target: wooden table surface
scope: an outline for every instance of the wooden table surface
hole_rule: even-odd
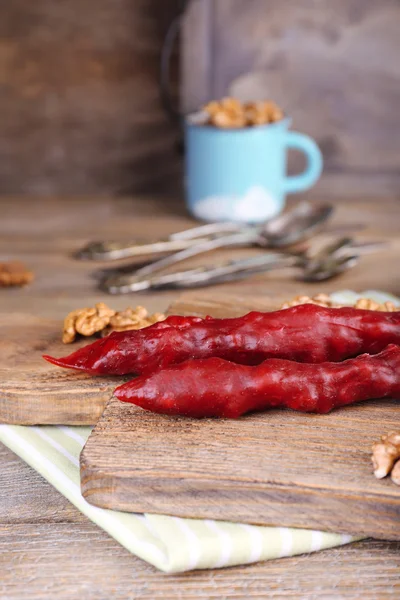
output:
[[[80,597],[94,599],[123,598],[355,598],[400,598],[400,543],[368,540],[336,549],[248,566],[170,576],[165,575],[131,555],[104,532],[91,523],[50,485],[6,448],[0,447],[0,598],[18,600],[25,597],[43,599]],[[36,281],[27,289],[0,289],[0,312],[24,311],[62,319],[67,311],[103,299],[119,309],[131,304],[143,304],[153,310],[163,310],[178,294],[172,291],[131,297],[106,297],[96,290],[94,280],[88,275],[95,269],[93,264],[75,262],[70,256],[72,251],[91,239],[138,237],[149,239],[192,225],[179,202],[144,198],[130,199],[80,198],[52,200],[0,199],[0,260],[21,259],[36,272]],[[216,286],[215,290],[245,295],[277,294],[287,296],[348,288],[358,290],[380,288],[400,295],[400,281],[398,277],[400,208],[399,199],[376,201],[336,201],[335,225],[363,223],[366,228],[356,236],[362,239],[386,239],[391,242],[390,248],[378,255],[365,257],[357,268],[338,279],[316,287],[297,282],[284,273],[257,276],[250,281]],[[206,259],[226,257],[228,252],[220,252]]]

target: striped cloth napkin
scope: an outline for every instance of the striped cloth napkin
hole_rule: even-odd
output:
[[[131,552],[166,573],[176,573],[195,569],[218,568],[311,552],[345,544],[362,537],[283,527],[265,527],[210,520],[187,519],[161,515],[145,514],[132,514],[93,507],[80,494],[79,455],[91,431],[89,427],[43,426],[32,427],[0,425],[0,440],[38,472],[83,513]],[[351,304],[359,297],[351,292],[334,293],[334,301]],[[361,295],[380,301],[390,300],[400,304],[399,300],[388,295],[377,292],[366,292]]]

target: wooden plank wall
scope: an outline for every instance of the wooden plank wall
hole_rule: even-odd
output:
[[[205,101],[230,93],[243,98],[271,97],[277,100],[293,118],[293,128],[309,134],[316,138],[324,154],[325,170],[321,182],[310,191],[311,196],[329,195],[348,196],[374,195],[385,196],[400,195],[400,121],[399,117],[400,95],[400,3],[396,0],[274,0],[192,0],[185,21],[182,100],[185,110],[192,110]],[[302,163],[298,156],[291,159],[292,169],[301,169]]]
[[[135,192],[172,192],[180,181],[179,160],[174,150],[176,133],[161,109],[157,84],[161,43],[169,23],[181,3],[176,0],[0,0],[0,194],[66,195],[71,194],[129,194]]]
[[[157,85],[159,53],[166,28],[180,6],[179,0],[15,0],[0,3],[0,194],[37,195],[163,193],[179,193],[181,188],[181,165],[175,149],[176,131],[161,109]],[[277,99],[293,117],[293,127],[316,137],[324,153],[326,165],[323,180],[310,192],[310,196],[397,195],[400,188],[400,124],[397,111],[400,104],[400,3],[396,0],[228,0],[191,0],[183,34],[182,106],[189,110],[203,101],[230,91],[243,96],[269,95]],[[290,161],[292,170],[301,169],[301,157],[293,156]]]

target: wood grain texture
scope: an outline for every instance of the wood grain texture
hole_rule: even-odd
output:
[[[305,556],[272,561],[246,567],[199,572],[173,577],[163,575],[134,557],[92,524],[47,482],[0,444],[0,596],[12,600],[21,600],[28,593],[33,600],[71,599],[79,593],[86,599],[102,600],[106,598],[180,598],[282,598],[308,600],[333,597],[372,600],[395,598],[399,595],[399,544],[392,542],[365,542]],[[34,268],[36,275],[34,283],[25,289],[0,290],[0,311],[4,313],[15,311],[34,314],[60,321],[69,310],[103,300],[111,303],[110,299],[96,289],[91,273],[97,266],[90,263],[75,263],[70,257],[71,252],[93,238],[122,238],[137,234],[146,239],[195,225],[184,213],[182,200],[172,197],[166,202],[157,198],[54,197],[36,199],[0,198],[0,259],[19,258]],[[398,249],[396,244],[384,260],[367,258],[350,275],[320,286],[307,286],[286,275],[270,274],[244,282],[220,285],[209,290],[206,295],[224,292],[239,295],[250,302],[255,295],[284,295],[286,299],[297,294],[351,288],[358,290],[379,286],[400,295],[400,282],[398,276]],[[383,238],[397,242],[400,222],[400,206],[396,199],[385,199],[379,195],[372,199],[354,198],[351,202],[338,200],[336,196],[346,194],[340,180],[328,190],[328,198],[335,198],[336,210],[335,223],[363,222],[366,226],[362,239]],[[122,310],[129,303],[142,303],[152,311],[164,310],[179,295],[176,291],[112,298],[112,306]],[[219,252],[206,260],[226,259],[226,253]]]
[[[302,527],[337,532],[367,535],[383,539],[400,539],[400,489],[389,480],[377,481],[372,474],[371,446],[381,432],[395,430],[398,425],[398,401],[372,401],[338,410],[326,415],[313,415],[281,410],[273,410],[246,416],[236,420],[195,419],[155,415],[112,398],[81,453],[81,487],[84,497],[95,505],[124,511],[157,513],[196,518],[208,518],[267,525]],[[252,307],[248,301],[241,307],[241,299],[229,297],[222,301],[223,309],[209,297],[198,302],[193,295],[173,303],[170,313],[235,316],[246,313]],[[275,308],[270,300],[254,299],[253,308],[268,310]]]
[[[397,597],[399,588],[400,544],[395,542],[365,541],[322,552],[265,562],[249,566],[166,576],[130,554],[103,531],[91,523],[45,480],[7,449],[0,445],[0,573],[0,597],[9,600],[22,600],[29,588],[29,597],[35,600],[54,600],[55,593],[59,599],[70,599],[80,594],[89,600],[102,600],[106,598],[170,599],[181,598],[207,600],[211,598],[285,598],[305,600],[336,597],[352,599],[378,600]]]
[[[173,600],[181,598],[189,600],[282,598],[301,600],[328,598],[379,600],[398,597],[400,586],[398,575],[400,564],[400,545],[395,542],[366,541],[344,547],[303,556],[276,560],[249,566],[166,576],[131,555],[103,532],[90,523],[75,525],[59,524],[20,525],[0,527],[0,567],[2,575],[0,582],[0,597],[9,600],[21,600],[29,589],[29,599],[42,600],[56,597],[61,600],[82,597],[89,600],[101,600],[108,598],[138,600]]]
[[[0,295],[0,312],[19,312],[36,314],[48,318],[62,319],[70,311],[82,306],[92,306],[99,301],[110,302],[118,311],[130,304],[143,304],[152,312],[164,310],[179,295],[178,291],[163,291],[110,298],[97,289],[93,271],[106,266],[105,263],[77,262],[70,257],[73,252],[93,239],[129,239],[135,237],[148,240],[196,225],[186,214],[181,200],[172,197],[168,202],[161,198],[105,198],[82,197],[78,198],[43,198],[27,203],[21,198],[0,198],[1,217],[0,222],[0,260],[18,259],[26,263],[37,274],[33,284],[21,289],[2,289]],[[396,198],[388,199],[378,196],[372,199],[356,198],[350,201],[337,199],[333,188],[330,196],[324,199],[334,202],[335,211],[331,226],[362,224],[365,229],[355,235],[359,240],[386,239],[391,245],[385,252],[363,257],[359,266],[336,279],[320,284],[307,284],[296,280],[293,272],[273,272],[256,276],[247,281],[221,284],[212,288],[212,292],[225,292],[248,297],[281,295],[287,298],[300,294],[313,294],[323,291],[329,292],[346,288],[360,291],[370,288],[379,288],[400,295],[400,280],[398,275],[400,212],[400,204]],[[259,254],[264,251],[255,249],[244,250],[223,250],[184,262],[187,267],[198,264],[208,264],[250,254]]]
[[[87,518],[36,471],[30,467],[10,450],[1,444],[0,449],[0,528],[4,525],[46,523],[78,523],[87,522]]]
[[[181,185],[180,160],[174,148],[177,132],[169,122],[161,106],[158,85],[161,46],[169,24],[179,8],[180,0],[92,0],[55,3],[50,0],[15,0],[1,3],[0,32],[0,111],[2,115],[0,126],[0,169],[1,193],[51,196],[55,194],[120,194],[133,192],[147,192],[164,194],[178,191]],[[177,87],[177,56],[173,55],[172,86]]]
[[[193,0],[187,15],[183,40],[183,54],[205,56],[211,47],[212,59],[205,64],[203,59],[182,71],[183,105],[186,110],[193,110],[206,101],[229,94],[245,99],[274,98],[293,119],[293,128],[313,136],[324,153],[324,172],[320,182],[309,191],[311,198],[329,193],[333,186],[347,197],[362,193],[368,196],[397,194],[399,187],[400,134],[398,116],[400,81],[398,24],[400,19],[400,6],[397,0],[383,0],[377,3],[372,0],[338,0],[333,4],[327,0],[287,0],[283,2],[276,0],[228,0],[211,2],[211,17],[209,4]],[[302,167],[302,156],[290,155],[290,171],[299,171]],[[205,21],[209,24],[199,30],[197,23]]]
[[[0,260],[19,259],[26,263],[36,274],[35,282],[23,289],[1,289],[0,296],[1,329],[0,348],[8,362],[0,366],[0,390],[8,389],[7,395],[0,399],[0,420],[16,423],[58,423],[94,424],[114,386],[114,380],[94,379],[48,365],[40,358],[45,350],[59,357],[73,349],[58,343],[62,320],[69,311],[104,300],[118,311],[132,305],[143,304],[152,312],[164,310],[178,295],[177,290],[111,298],[97,289],[93,273],[106,263],[79,262],[72,258],[72,252],[92,239],[128,239],[134,237],[150,240],[196,224],[184,214],[178,200],[167,204],[157,197],[151,200],[122,198],[112,200],[100,198],[41,199],[26,205],[21,200],[3,198],[0,202],[2,217],[0,221]],[[334,201],[336,212],[332,221],[332,228],[361,223],[366,228],[356,236],[361,240],[387,239],[389,246],[385,251],[363,258],[358,267],[336,279],[322,285],[297,282],[293,270],[256,275],[247,281],[222,284],[212,288],[212,295],[221,300],[222,292],[240,295],[241,306],[250,310],[255,296],[265,299],[272,296],[281,302],[298,294],[312,294],[349,288],[358,291],[370,288],[379,288],[400,295],[400,282],[398,276],[400,205],[396,200],[358,200],[347,202]],[[185,267],[257,254],[263,251],[255,249],[237,249],[211,253],[186,262]],[[202,311],[216,310],[223,315],[224,305],[217,307],[213,301],[211,307],[203,306]],[[17,369],[16,354],[24,364],[25,373],[21,375]],[[35,389],[36,383],[45,395],[39,403]],[[21,314],[10,320],[10,311]],[[27,322],[31,330],[26,332]]]
[[[25,425],[34,424],[54,424],[93,425],[100,416],[115,387],[122,379],[113,377],[97,378],[82,373],[56,368],[45,361],[41,356],[45,353],[55,356],[62,356],[88,343],[88,339],[67,347],[61,341],[62,322],[49,320],[35,316],[15,313],[0,314],[0,352],[2,359],[0,370],[0,423]]]
[[[46,362],[42,357],[44,353],[56,356],[63,356],[93,341],[95,338],[84,339],[71,345],[64,345],[61,341],[61,333],[62,321],[53,320],[22,313],[0,314],[0,354],[2,358],[0,369],[0,423],[23,425],[49,424],[94,425],[101,415],[116,386],[129,378],[113,377],[93,377],[86,374],[58,368]],[[205,305],[204,309],[223,314],[224,301],[222,296],[222,305],[213,299]],[[178,310],[184,310],[184,305],[180,305]],[[248,310],[252,307],[249,301]]]

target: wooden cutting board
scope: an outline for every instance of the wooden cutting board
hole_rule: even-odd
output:
[[[48,363],[42,358],[43,354],[63,356],[89,343],[93,339],[84,339],[71,345],[66,345],[61,342],[61,322],[22,313],[0,314],[0,423],[19,425],[61,424],[68,425],[94,425],[101,415],[116,386],[130,378],[112,377],[95,377],[75,371],[62,369]],[[217,295],[210,299],[206,296],[196,304],[200,315],[209,309],[217,316],[225,312],[226,295],[221,297]],[[251,302],[243,300],[238,305],[236,314],[243,314],[251,310]],[[192,298],[189,293],[176,307],[185,311],[185,298]],[[259,308],[264,309],[269,307],[263,302]],[[229,300],[227,310],[234,310]],[[269,310],[274,307],[270,303]]]
[[[363,535],[386,539],[400,539],[400,489],[388,479],[379,481],[373,476],[371,462],[371,445],[382,434],[400,427],[400,407],[397,401],[372,401],[338,410],[328,415],[311,415],[282,410],[274,410],[246,416],[237,420],[195,419],[155,415],[112,398],[81,454],[81,486],[84,497],[97,506],[132,512],[160,513],[185,517],[218,519],[257,524],[300,527]],[[272,299],[243,300],[231,296],[214,300],[189,294],[183,297],[169,309],[176,314],[209,314],[217,316],[231,316],[244,313],[252,308],[269,310],[274,308]]]
[[[0,314],[0,423],[25,425],[38,424],[94,425],[101,415],[115,387],[121,382],[121,378],[95,378],[88,375],[55,367],[42,359],[44,353],[56,356],[62,356],[83,345],[88,344],[88,339],[69,346],[62,344],[61,337],[60,322],[25,314]]]

